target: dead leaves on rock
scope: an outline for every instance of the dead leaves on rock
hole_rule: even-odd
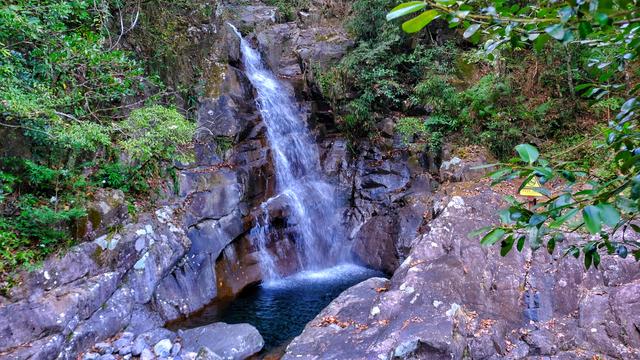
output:
[[[352,325],[357,331],[364,331],[369,329],[369,325],[360,323],[356,321],[351,319],[342,321],[335,316],[326,316],[321,318],[318,324],[314,325],[316,327],[326,327],[332,325],[336,325],[343,329],[347,328]],[[389,320],[378,320],[373,323],[382,326],[386,326],[389,324]]]
[[[342,328],[346,328],[351,324],[347,321],[341,322],[334,316],[327,316],[320,319],[320,323],[315,326],[320,327],[326,327],[330,325],[337,325]]]

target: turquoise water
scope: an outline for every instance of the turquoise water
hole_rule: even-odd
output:
[[[219,321],[230,323],[249,323],[257,328],[265,340],[265,350],[268,351],[283,346],[302,332],[306,324],[312,320],[324,308],[343,291],[352,286],[369,278],[385,275],[379,272],[355,265],[341,265],[320,271],[305,271],[284,279],[277,280],[247,289],[237,298],[232,302],[224,306],[219,305],[210,307],[197,317],[189,320],[183,327],[196,327]]]

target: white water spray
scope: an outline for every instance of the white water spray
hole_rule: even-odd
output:
[[[283,197],[291,210],[289,221],[295,231],[296,255],[299,268],[304,271],[325,269],[338,264],[350,261],[350,251],[340,228],[340,222],[333,186],[324,181],[321,172],[317,147],[300,114],[294,99],[272,72],[263,65],[259,53],[251,47],[236,29],[232,26],[241,40],[242,59],[247,77],[255,88],[257,93],[257,105],[267,128],[267,135],[271,148],[275,166],[277,196]],[[260,252],[263,275],[267,281],[280,277],[276,267],[275,254],[267,248],[270,233],[267,206],[271,199],[262,204],[265,219],[259,219],[251,234]]]

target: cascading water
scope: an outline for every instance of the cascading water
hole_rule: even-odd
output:
[[[282,197],[291,211],[288,220],[295,232],[296,256],[300,270],[320,270],[340,263],[349,262],[350,254],[340,230],[340,220],[337,213],[333,186],[323,180],[317,148],[292,96],[269,69],[264,66],[258,52],[250,46],[237,30],[233,28],[241,40],[242,59],[247,77],[256,90],[257,96],[256,102],[267,128],[267,134],[275,165],[277,195],[264,203],[262,207],[265,218],[257,219],[257,225],[252,231],[253,240],[259,248],[265,281],[273,280],[279,277],[273,252],[267,248],[270,233],[267,206],[276,198]]]

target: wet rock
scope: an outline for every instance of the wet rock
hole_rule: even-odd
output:
[[[221,77],[223,79],[219,85],[209,93],[209,97],[202,101],[198,109],[198,123],[201,127],[198,133],[198,140],[202,141],[210,137],[226,137],[235,141],[239,140],[238,135],[244,131],[249,124],[247,115],[255,111],[255,106],[252,102],[253,88],[244,74],[237,68],[228,65],[218,70],[222,72]]]
[[[79,352],[97,341],[108,338],[114,334],[118,333],[127,325],[130,318],[133,302],[133,294],[129,288],[124,287],[117,290],[114,294],[105,304],[102,308],[97,311],[86,321],[80,324],[74,331],[67,342],[64,350],[61,354],[61,358],[72,359]]]
[[[165,321],[174,320],[184,315],[190,314],[196,311],[213,300],[217,293],[215,269],[211,254],[205,253],[194,255],[187,255],[182,261],[174,270],[171,274],[165,277],[157,288],[153,301],[154,306]]]
[[[171,351],[171,349],[173,345],[170,339],[163,339],[154,345],[153,349],[156,356],[161,357],[166,357],[170,355]]]
[[[142,351],[140,356],[140,360],[151,360],[155,359],[155,355],[154,354],[150,349],[147,348]]]
[[[242,192],[238,182],[236,173],[228,169],[222,169],[211,175],[215,177],[211,180],[215,185],[204,191],[194,193],[191,197],[190,205],[185,216],[186,224],[191,227],[201,219],[219,219],[233,212],[237,207],[241,199]]]
[[[264,341],[261,336],[255,328],[248,324],[237,324],[231,325],[223,323],[215,323],[202,327],[181,331],[180,336],[183,340],[183,347],[185,352],[200,352],[201,348],[205,347],[214,353],[225,359],[244,359],[260,351],[264,345]]]
[[[398,254],[395,247],[395,242],[398,236],[399,228],[397,218],[389,216],[375,216],[368,221],[363,225],[354,241],[353,250],[360,260],[368,266],[391,274],[398,267]]]
[[[10,353],[3,353],[10,359],[53,359],[57,357],[64,343],[64,337],[58,333],[57,335],[53,335],[39,339],[19,347],[12,349]]]
[[[136,336],[144,332],[160,327],[164,326],[164,321],[157,312],[152,310],[149,305],[144,305],[136,304],[133,309],[131,319],[129,324],[125,330],[133,335],[132,342]]]
[[[541,329],[530,332],[524,336],[524,340],[529,346],[529,354],[532,355],[546,355],[544,356],[554,355],[557,353],[557,349],[554,343],[554,334],[547,330]]]
[[[39,297],[35,294],[31,298],[0,307],[0,333],[8,335],[0,337],[0,351],[5,351],[34,339],[43,334],[52,333],[62,333],[67,325],[74,322],[76,317],[86,318],[98,309],[111,295],[115,290],[119,280],[119,274],[110,272],[53,290],[43,296]]]
[[[197,354],[193,353],[190,354],[194,354],[194,359],[197,360],[222,360],[223,358],[206,347],[201,347]]]
[[[261,30],[257,35],[258,48],[262,54],[262,56],[268,67],[278,76],[289,79],[296,78],[302,81],[302,72],[298,60],[293,51],[299,34],[298,26],[294,23],[284,23],[275,25]]]
[[[140,344],[146,345],[150,347],[156,344],[160,341],[164,339],[169,339],[170,341],[174,341],[177,335],[173,332],[165,328],[158,328],[141,334],[135,339],[134,344],[134,348],[140,348]],[[142,346],[143,349],[146,346]]]

